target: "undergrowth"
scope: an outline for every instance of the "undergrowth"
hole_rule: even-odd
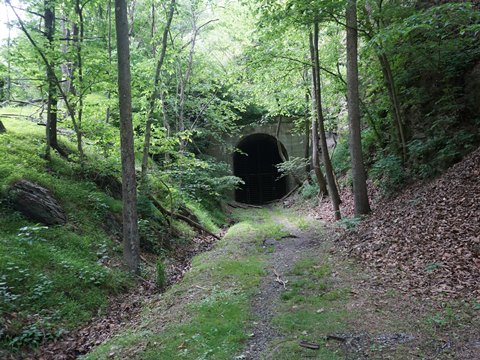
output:
[[[158,359],[160,355],[166,359],[180,358],[185,359],[227,359],[242,349],[249,337],[249,322],[253,321],[251,302],[265,273],[265,254],[257,246],[266,238],[275,238],[283,234],[271,218],[271,211],[264,209],[235,210],[234,216],[238,223],[232,226],[213,251],[198,255],[193,259],[192,268],[186,275],[183,281],[169,289],[156,304],[146,311],[140,324],[97,348],[94,352],[88,355],[86,359],[123,358],[127,357],[139,359]]]
[[[82,168],[75,157],[75,147],[68,137],[59,136],[59,143],[70,152],[69,159],[62,158],[55,152],[51,152],[51,160],[47,161],[44,156],[45,150],[44,128],[23,119],[0,118],[8,131],[0,136],[0,261],[0,347],[14,352],[23,347],[35,347],[45,340],[55,339],[83,324],[106,309],[110,296],[131,289],[134,280],[122,267],[122,245],[110,236],[121,236],[121,223],[112,222],[112,218],[121,219],[122,204],[94,181],[101,177],[118,181],[119,167],[114,155],[98,154],[89,146],[84,147],[88,158]],[[139,225],[142,249],[163,256],[178,245],[183,246],[195,236],[195,232],[184,223],[172,218],[167,219],[147,198],[139,196],[138,208],[140,216]],[[9,187],[20,179],[28,180],[48,189],[65,209],[68,220],[65,225],[48,227],[37,224],[25,218],[13,209]],[[178,189],[170,188],[176,197],[174,205],[183,204],[204,227],[216,233],[226,220],[222,213],[206,200],[201,202],[183,195]],[[165,282],[163,264],[159,259],[155,281],[161,289]],[[151,188],[155,193],[165,191],[158,186]],[[172,205],[165,200],[165,207]]]
[[[13,350],[25,345],[34,346],[46,339],[53,339],[87,321],[106,308],[109,296],[124,291],[131,286],[132,280],[118,265],[121,252],[120,244],[113,242],[102,225],[107,212],[116,213],[121,212],[121,203],[98,189],[95,184],[75,176],[77,166],[54,154],[50,164],[41,156],[44,150],[42,128],[26,121],[2,119],[8,131],[0,136],[0,187],[1,191],[0,216],[0,347]],[[26,219],[11,207],[8,188],[11,184],[20,179],[27,179],[49,189],[65,208],[69,222],[63,226],[41,226]],[[66,138],[60,141],[67,143]]]

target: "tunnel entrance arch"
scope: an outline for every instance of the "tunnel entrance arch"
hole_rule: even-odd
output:
[[[233,165],[234,175],[241,178],[245,183],[235,192],[235,200],[243,203],[254,204],[263,204],[273,200],[282,198],[287,192],[288,185],[286,177],[279,178],[280,174],[275,166],[282,162],[276,138],[270,135],[262,133],[257,133],[244,138],[238,143],[237,148],[239,151],[234,153],[233,160]],[[289,158],[288,157],[285,147],[280,143],[281,150],[285,158]]]

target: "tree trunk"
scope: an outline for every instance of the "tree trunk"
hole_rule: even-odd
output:
[[[397,135],[399,146],[401,149],[403,162],[407,161],[407,153],[405,129],[401,106],[389,60],[382,48],[381,42],[375,44],[378,59],[381,67],[385,85],[387,90],[393,115],[394,124],[397,131]],[[367,37],[370,42],[373,37],[374,28],[376,27],[377,32],[381,31],[384,26],[381,18],[374,19],[371,11],[368,6],[364,6],[364,10],[367,15],[365,18],[365,25],[369,28],[369,32],[367,32]],[[380,12],[382,7],[382,2],[379,2]]]
[[[404,162],[407,160],[407,149],[406,145],[405,132],[401,110],[400,102],[398,96],[396,88],[395,83],[391,69],[390,63],[387,57],[384,53],[380,53],[378,56],[384,78],[385,84],[387,88],[393,113],[395,126],[397,131],[398,140],[402,153],[402,158]]]
[[[283,162],[287,161],[287,158],[286,158],[282,148],[282,145],[279,138],[282,120],[282,116],[278,116],[278,120],[276,132],[276,140],[277,150],[280,157],[282,161]],[[292,176],[296,184],[296,185],[300,186],[302,183],[296,174],[292,174]]]
[[[118,85],[120,120],[120,129],[122,172],[123,223],[123,238],[124,260],[131,271],[135,272],[139,272],[139,235],[137,221],[138,219],[136,205],[136,184],[133,128],[132,121],[131,88],[130,60],[127,12],[126,0],[115,0],[115,12],[118,56]]]
[[[3,133],[5,133],[7,131],[2,122],[0,120],[0,134]]]
[[[111,8],[112,8],[111,4],[111,0],[108,0],[108,7],[107,11],[108,23],[107,48],[109,65],[109,69],[111,68],[112,60],[112,30],[111,17],[112,19],[111,12],[112,14]],[[110,102],[111,94],[110,87],[107,91],[107,103],[108,103],[106,111],[105,121],[108,125],[110,118]],[[110,74],[110,70],[108,70],[108,74]]]
[[[304,156],[307,160],[310,156],[310,122],[309,105],[310,101],[308,91],[306,91],[305,98],[306,106],[305,110],[304,129],[305,130],[304,135],[304,139],[305,143],[304,148]],[[311,167],[310,162],[308,162],[305,167],[306,175],[307,175],[307,179],[310,180],[310,175]]]
[[[50,159],[50,148],[58,149],[57,130],[57,108],[58,98],[56,88],[54,68],[55,68],[54,62],[50,58],[46,73],[48,86],[47,103],[46,141],[47,143],[46,152],[46,157]],[[44,0],[44,12],[45,36],[47,40],[49,51],[53,51],[54,47],[55,17],[55,5],[53,0]]]
[[[328,195],[327,184],[324,176],[321,170],[320,165],[318,146],[319,141],[318,136],[318,131],[317,126],[318,122],[316,118],[313,118],[312,125],[312,163],[314,171],[317,181],[319,185],[320,192],[324,195]]]
[[[10,101],[11,99],[11,75],[12,71],[11,62],[11,47],[12,43],[11,32],[11,26],[9,16],[7,10],[7,24],[8,28],[7,47],[7,71],[6,88],[5,100]]]
[[[40,56],[47,70],[47,80],[55,85],[56,89],[64,100],[66,106],[72,122],[75,131],[78,136],[79,130],[78,125],[76,121],[74,109],[63,89],[60,82],[55,73],[53,65],[54,65],[48,58],[46,54],[43,50],[37,43],[30,34],[25,25],[22,19],[18,14],[14,6],[13,7],[11,3],[7,3],[12,11],[15,15],[22,31],[25,35],[30,43]],[[51,146],[50,145],[49,140],[49,132],[51,127],[47,126],[47,147]],[[81,157],[83,155],[83,151],[81,147],[78,148]],[[56,116],[55,121],[54,133],[56,138]],[[62,155],[61,149],[57,148],[57,149]],[[49,0],[45,0],[46,4]]]
[[[155,101],[159,96],[159,86],[161,70],[165,58],[167,47],[168,35],[170,30],[170,26],[173,18],[175,5],[175,0],[171,0],[169,11],[167,17],[167,22],[164,29],[162,40],[162,46],[160,56],[157,63],[153,87],[153,90],[150,97],[147,118],[143,150],[141,174],[142,182],[146,181],[146,178],[148,167],[149,152],[151,140],[151,129],[153,122],[153,118],[155,106]]]
[[[351,157],[354,199],[355,215],[361,215],[368,214],[370,210],[366,181],[366,175],[363,160],[361,141],[360,111],[359,102],[358,77],[357,44],[358,39],[357,30],[357,21],[356,0],[348,0],[346,15],[347,71],[347,101],[350,135],[350,153]]]
[[[325,167],[326,179],[331,200],[336,220],[341,219],[340,209],[339,206],[341,202],[333,171],[333,169],[329,155],[324,124],[324,118],[323,114],[321,93],[320,74],[320,69],[318,49],[319,23],[315,18],[313,35],[310,36],[311,46],[310,44],[312,59],[312,72],[316,110],[316,121],[318,121],[318,127],[320,139],[320,146]]]
[[[83,167],[84,163],[84,157],[82,143],[82,126],[84,102],[84,87],[83,66],[82,51],[84,39],[84,27],[83,8],[80,3],[80,0],[76,0],[75,5],[75,11],[78,18],[78,26],[75,26],[76,30],[74,36],[74,40],[76,47],[76,65],[78,77],[78,87],[76,94],[78,98],[77,117],[78,132],[77,135],[77,148],[79,149],[81,166]]]

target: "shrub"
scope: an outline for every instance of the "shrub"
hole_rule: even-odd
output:
[[[388,155],[377,160],[370,171],[370,175],[374,181],[378,182],[379,185],[384,194],[391,195],[400,189],[406,179],[406,175],[403,167],[401,159],[397,156],[393,155]]]
[[[314,197],[315,196],[319,193],[319,187],[316,181],[312,183],[306,182],[305,181],[301,188],[300,192],[301,196],[305,199],[309,199]]]
[[[161,258],[158,258],[156,264],[156,279],[155,277],[156,285],[161,289],[165,287],[167,278],[164,264]]]

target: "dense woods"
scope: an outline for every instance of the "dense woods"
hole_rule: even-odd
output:
[[[0,46],[0,132],[1,149],[0,176],[0,237],[7,244],[0,251],[0,345],[14,349],[61,337],[59,330],[77,328],[106,304],[108,297],[131,288],[136,281],[148,281],[142,261],[155,267],[157,288],[164,288],[168,254],[178,252],[195,231],[215,237],[225,221],[225,204],[234,200],[235,189],[243,186],[246,181],[233,172],[230,164],[218,160],[213,149],[222,149],[228,158],[241,153],[230,140],[241,139],[248,127],[272,125],[277,128],[278,174],[289,178],[300,202],[329,198],[332,216],[342,220],[342,189],[353,190],[354,222],[371,213],[371,197],[375,188],[387,199],[414,182],[434,178],[478,147],[480,136],[480,9],[477,1],[323,0],[247,1],[173,0],[17,0],[6,0],[1,3],[4,24]],[[68,215],[67,226],[47,228],[18,207],[18,186],[24,178],[42,193],[48,193],[60,213]],[[283,120],[292,123],[292,134],[301,137],[304,157],[286,156],[278,139]],[[118,241],[122,241],[123,261],[133,275],[113,260],[119,249]],[[141,251],[150,255],[141,260]]]

